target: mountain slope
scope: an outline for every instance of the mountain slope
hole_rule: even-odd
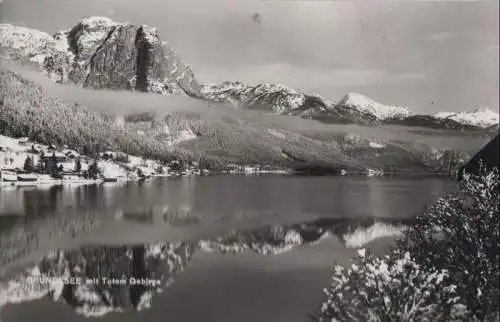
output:
[[[411,115],[401,118],[397,117],[393,118],[384,119],[383,124],[391,124],[408,126],[415,127],[423,127],[433,129],[460,130],[467,130],[472,131],[476,130],[481,130],[478,126],[470,124],[459,122],[455,120],[448,118],[442,118],[436,117],[432,115],[428,115],[414,114],[416,115]]]
[[[344,155],[331,143],[314,140],[298,133],[282,136],[270,131],[268,127],[238,120],[237,118],[202,115],[198,113],[182,112],[157,117],[145,122],[119,122],[113,117],[88,110],[84,107],[77,104],[71,104],[50,96],[39,86],[9,71],[0,71],[0,102],[1,106],[0,121],[1,134],[14,137],[27,136],[35,142],[47,144],[67,145],[73,148],[90,154],[105,150],[118,150],[134,155],[160,159],[183,158],[203,158],[213,164],[226,164],[230,162],[267,164],[276,165],[283,164],[287,165],[317,163],[333,166],[363,167]],[[186,144],[185,138],[193,142]]]
[[[382,168],[393,171],[427,171],[444,170],[439,159],[448,148],[445,142],[456,139],[452,137],[437,141],[438,150],[433,152],[432,148],[424,144],[416,145],[414,135],[410,133],[396,135],[400,142],[389,136],[375,129],[323,125],[315,131],[317,123],[288,116],[277,116],[273,119],[262,118],[260,113],[240,113],[229,108],[218,107],[217,113],[207,106],[206,112],[177,112],[166,115],[151,115],[122,118],[118,120],[114,117],[89,110],[82,106],[49,96],[43,88],[9,71],[0,71],[0,102],[1,106],[0,121],[1,134],[13,137],[28,136],[32,141],[47,144],[66,145],[85,154],[90,154],[106,150],[118,150],[134,155],[163,160],[180,159],[203,161],[207,166],[220,169],[231,163],[246,164],[256,164],[297,169],[328,169],[335,172],[341,169],[360,171],[369,168]],[[483,139],[479,137],[473,137],[470,141],[479,140]],[[463,150],[470,150],[469,146],[464,145]]]
[[[190,68],[183,63],[168,43],[161,41],[158,31],[145,25],[134,25],[126,23],[118,23],[104,17],[90,17],[82,20],[70,29],[55,33],[53,37],[37,30],[4,24],[0,24],[0,48],[8,58],[37,65],[54,81],[65,83],[71,82],[84,87],[94,88],[125,89],[166,94],[183,92],[189,95],[198,96],[200,89]]]
[[[75,103],[70,103],[48,95],[42,87],[10,71],[0,70],[0,128],[1,134],[13,137],[27,136],[35,142],[47,144],[67,145],[87,154],[93,154],[106,149],[119,150],[134,155],[145,156],[150,155],[160,159],[167,158],[171,155],[171,147],[182,138],[183,130],[190,130],[181,124],[173,124],[168,133],[164,133],[153,137],[141,135],[127,124],[119,124],[114,117],[89,110]]]

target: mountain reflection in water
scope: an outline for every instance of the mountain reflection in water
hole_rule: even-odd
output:
[[[32,268],[0,283],[0,307],[9,303],[19,303],[49,296],[55,301],[65,303],[73,308],[77,313],[87,316],[101,316],[114,311],[122,312],[130,309],[140,311],[151,307],[152,299],[155,294],[160,293],[172,283],[177,275],[183,271],[195,252],[200,251],[213,251],[228,254],[252,251],[262,255],[276,255],[300,246],[315,243],[325,238],[336,238],[347,247],[360,247],[378,238],[399,235],[406,226],[411,224],[411,219],[386,219],[382,218],[346,219],[325,218],[304,223],[279,226],[268,226],[263,228],[237,231],[233,231],[229,235],[208,239],[177,242],[160,242],[152,244],[111,246],[101,245],[88,245],[77,249],[53,251],[46,255]]]

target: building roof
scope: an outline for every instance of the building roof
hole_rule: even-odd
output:
[[[43,158],[49,158],[53,157],[54,153],[56,158],[66,158],[66,156],[65,154],[58,151],[45,151]]]

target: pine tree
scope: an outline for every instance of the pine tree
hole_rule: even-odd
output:
[[[99,173],[98,166],[96,161],[95,161],[89,166],[88,170],[88,174],[89,178],[93,179],[97,179],[97,177]]]
[[[80,173],[81,171],[81,163],[80,158],[77,158],[75,162],[75,167],[74,171],[77,173]]]
[[[46,173],[47,168],[47,164],[45,159],[45,155],[44,151],[41,151],[39,158],[39,161],[37,165],[38,171],[43,172],[41,173]]]
[[[51,157],[48,162],[47,168],[49,174],[53,176],[58,176],[57,159],[54,151]]]
[[[25,160],[23,169],[27,172],[32,172],[34,171],[34,167],[33,160],[29,155]]]

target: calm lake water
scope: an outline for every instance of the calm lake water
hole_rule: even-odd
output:
[[[1,321],[88,321],[90,315],[101,315],[98,321],[223,321],[308,321],[307,314],[312,312],[323,299],[322,288],[329,284],[331,268],[335,263],[346,264],[358,247],[367,247],[380,255],[406,225],[411,225],[411,216],[421,211],[440,196],[457,190],[456,183],[450,180],[423,178],[411,179],[403,178],[241,176],[216,176],[157,179],[141,184],[87,186],[43,189],[0,187],[0,306]],[[26,269],[59,278],[68,275],[80,278],[62,287],[57,284],[37,283]],[[95,282],[96,277],[116,278],[112,283],[100,279]],[[134,284],[130,277],[143,282],[147,285]]]

